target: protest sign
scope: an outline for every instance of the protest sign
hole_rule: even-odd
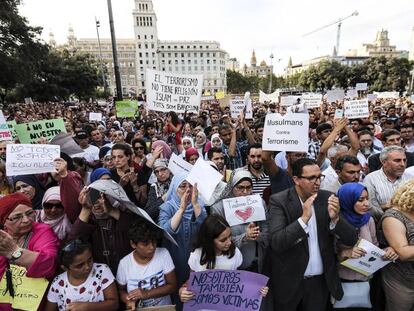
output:
[[[147,95],[147,106],[149,110],[161,111],[163,112],[174,111],[178,113],[184,113],[185,111],[198,113],[200,104],[203,84],[203,75],[188,75],[147,69],[146,89]]]
[[[365,255],[359,258],[352,259],[348,259],[341,263],[343,265],[353,270],[366,276],[370,276],[371,275],[391,262],[392,261],[383,260],[382,258],[385,253],[384,251],[365,239],[360,239],[357,245],[358,247],[362,248],[366,251]]]
[[[281,91],[277,90],[270,94],[267,94],[260,90],[259,93],[259,102],[262,103],[266,102],[279,103],[279,96],[280,92]]]
[[[358,91],[364,91],[368,89],[368,83],[356,83],[355,89]]]
[[[219,182],[222,180],[223,176],[218,171],[213,168],[205,161],[201,158],[199,158],[194,165],[187,178],[186,179],[193,187],[196,182],[197,184],[198,190],[202,197],[205,202],[209,202]]]
[[[46,173],[55,171],[54,160],[60,157],[60,146],[55,145],[35,144],[8,144],[6,147],[6,176],[12,176],[34,174]]]
[[[246,92],[244,98],[244,103],[245,107],[244,112],[244,117],[247,119],[251,119],[253,118],[253,114],[252,101],[250,97],[250,92]]]
[[[213,95],[209,95],[207,96],[203,96],[201,97],[201,101],[208,101],[215,100],[215,96]]]
[[[322,94],[314,93],[305,93],[307,94],[302,94],[301,99],[301,103],[303,103],[305,104],[307,109],[309,109],[318,108],[320,105],[322,101]]]
[[[57,119],[44,120],[27,123],[22,124],[18,124],[14,126],[20,141],[20,142],[24,144],[37,143],[42,136],[48,140],[52,139],[53,137],[62,132],[66,133],[66,129],[62,118]]]
[[[344,90],[342,89],[337,89],[333,90],[328,90],[326,94],[328,104],[329,103],[335,102],[337,101],[341,101],[344,99],[345,95]]]
[[[385,99],[389,98],[394,99],[398,99],[399,97],[399,92],[373,92],[373,94],[376,94],[378,99]]]
[[[266,116],[262,142],[263,150],[276,151],[292,151],[303,152],[308,150],[308,135],[307,135],[309,124],[309,116],[305,113],[290,113],[283,116],[276,113],[274,114],[267,114]]]
[[[240,114],[240,112],[244,111],[245,107],[245,103],[244,99],[234,99],[230,101],[230,106],[231,118],[233,118],[237,119],[237,118]]]
[[[356,100],[344,101],[344,116],[348,118],[349,119],[355,119],[369,117],[369,106],[368,101],[367,99],[363,99],[361,100]]]
[[[284,96],[280,97],[280,105],[283,106],[289,106],[293,105],[298,104],[298,98],[300,102],[301,96],[289,95],[288,96]]]
[[[377,95],[375,94],[367,94],[367,100],[370,101],[374,101],[377,97]]]
[[[33,104],[32,98],[30,97],[26,98],[24,98],[25,104]]]
[[[225,98],[226,95],[224,91],[219,91],[215,93],[215,97],[217,100]]]
[[[89,121],[96,121],[101,122],[102,120],[102,113],[100,113],[90,112],[89,115]]]
[[[184,304],[184,311],[209,310],[232,311],[250,311],[259,310],[262,301],[262,297],[259,290],[266,285],[269,278],[263,275],[247,271],[231,270],[207,270],[199,272],[192,272],[187,283],[189,291],[194,292],[194,298]]]
[[[171,172],[174,175],[178,174],[184,171],[186,172],[190,172],[193,167],[193,165],[183,159],[175,154],[176,153],[172,153],[171,157],[168,163],[168,168]]]
[[[347,89],[346,96],[349,99],[354,99],[358,97],[358,91],[355,89],[349,89],[348,91]]]
[[[8,121],[6,122],[11,133],[13,141],[14,139],[15,141],[17,137],[17,133],[15,127],[17,124],[18,123],[14,120],[10,121]]]
[[[301,103],[302,104],[293,105],[286,108],[286,112],[289,113],[297,113],[306,111],[307,113],[306,107],[305,109],[305,104]]]
[[[122,101],[117,101],[116,104],[116,113],[117,117],[124,118],[130,118],[134,117],[138,109],[138,105],[137,101],[124,100]]]
[[[0,141],[9,141],[13,140],[13,138],[11,132],[3,114],[3,113],[0,109]]]
[[[223,206],[225,214],[225,217],[229,224],[231,226],[258,221],[266,220],[265,210],[263,204],[262,198],[258,194],[254,195],[244,196],[225,199],[223,201]]]
[[[411,103],[414,103],[414,95],[411,95],[410,97]]]
[[[48,286],[48,281],[44,278],[30,278],[26,276],[26,268],[11,264],[10,268],[12,275],[12,282],[14,289],[14,297],[10,297],[10,293],[7,289],[6,273],[4,273],[0,283],[0,303],[8,303],[12,305],[13,310],[36,311],[38,308]]]
[[[341,109],[337,108],[335,111],[334,119],[339,119],[343,117],[343,109]]]

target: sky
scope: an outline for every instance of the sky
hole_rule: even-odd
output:
[[[294,64],[315,57],[331,54],[336,43],[337,27],[333,25],[306,37],[302,36],[313,30],[348,16],[357,10],[360,15],[347,18],[342,24],[339,54],[343,55],[348,49],[356,49],[363,43],[374,42],[377,31],[383,29],[388,30],[390,43],[397,46],[397,50],[409,50],[413,39],[414,16],[414,0],[315,0],[311,1],[301,0],[153,0],[158,22],[158,35],[160,40],[211,40],[218,41],[223,49],[239,60],[241,65],[250,63],[251,53],[255,50],[258,63],[264,60],[269,64],[271,54],[273,54],[274,73],[281,74],[291,56]],[[101,22],[100,33],[101,38],[110,38],[107,3],[105,0],[24,0],[18,11],[26,17],[31,25],[43,27],[42,37],[47,41],[51,30],[58,44],[65,43],[69,26],[73,26],[76,38],[96,38],[95,17]],[[132,11],[135,6],[134,0],[112,0],[116,38],[134,38]]]

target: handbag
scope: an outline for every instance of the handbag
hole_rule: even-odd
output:
[[[342,282],[342,286],[344,293],[344,295],[341,300],[336,300],[334,304],[334,308],[349,308],[353,307],[368,308],[373,308],[370,299],[370,286],[368,281],[366,282]]]

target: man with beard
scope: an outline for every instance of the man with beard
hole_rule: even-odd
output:
[[[210,148],[207,154],[208,159],[214,163],[216,165],[219,172],[224,175],[225,174],[224,163],[224,155],[222,149],[217,147],[213,147],[211,148]]]
[[[1,141],[0,144],[0,163],[5,165],[6,163],[6,151],[7,141]]]
[[[346,156],[339,157],[335,164],[335,170],[338,177],[332,182],[328,183],[323,186],[321,184],[321,189],[329,191],[335,194],[343,184],[351,182],[359,182],[361,173],[361,166],[357,157],[348,155],[344,155]]]

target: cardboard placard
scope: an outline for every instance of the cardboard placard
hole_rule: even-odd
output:
[[[369,117],[369,108],[368,99],[363,99],[361,100],[356,100],[344,101],[344,116],[348,118],[349,119],[353,119],[364,118]]]
[[[66,133],[66,130],[64,122],[62,118],[57,119],[44,120],[27,123],[20,124],[16,124],[14,127],[19,139],[22,144],[36,144],[42,137],[48,140],[63,132]]]
[[[254,195],[244,196],[225,199],[223,201],[223,206],[225,214],[225,217],[231,227],[232,226],[253,222],[266,220],[265,207],[264,209],[262,198],[258,194]]]

